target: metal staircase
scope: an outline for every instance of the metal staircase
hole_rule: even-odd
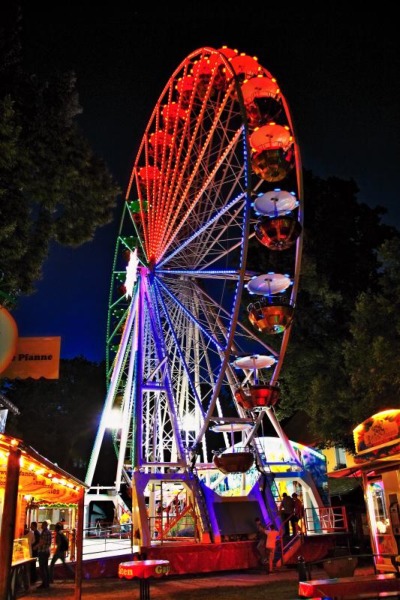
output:
[[[280,522],[277,505],[281,500],[278,488],[275,482],[275,476],[271,469],[270,463],[267,461],[259,438],[255,437],[253,440],[253,447],[256,460],[257,470],[262,474],[262,492],[270,519],[279,530],[280,526]]]
[[[192,473],[190,479],[190,486],[193,492],[193,496],[195,500],[194,506],[197,524],[198,525],[197,529],[200,537],[200,541],[204,543],[208,543],[212,541],[212,529],[209,517],[209,513],[202,485],[200,479]]]

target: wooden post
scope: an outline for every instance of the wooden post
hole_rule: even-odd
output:
[[[83,540],[84,518],[84,502],[85,490],[81,488],[78,503],[77,525],[76,530],[76,552],[75,575],[75,581],[74,600],[81,600],[82,585],[83,557]]]
[[[15,531],[19,481],[21,449],[14,446],[10,446],[9,455],[7,465],[7,470],[2,521],[0,537],[0,599],[4,599],[8,598],[8,592],[10,585],[12,559]]]

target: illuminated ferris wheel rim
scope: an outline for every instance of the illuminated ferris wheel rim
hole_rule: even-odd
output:
[[[153,112],[148,125],[139,150],[128,188],[127,200],[140,165],[140,158],[141,150],[145,147],[148,142],[146,136],[150,135],[152,124],[159,112],[164,97],[171,92],[171,82],[178,78],[182,81],[182,73],[188,73],[186,66],[191,61],[206,56],[212,56],[224,64],[224,68],[229,72],[232,84],[237,85],[237,74],[233,68],[232,57],[236,62],[250,59],[245,55],[238,55],[237,51],[232,51],[226,48],[217,50],[212,48],[202,48],[195,51],[188,56],[174,72],[168,83],[167,83]],[[212,277],[225,279],[230,278],[234,280],[238,277],[240,278],[242,274],[239,270],[208,270],[203,267],[200,269],[184,269],[164,268],[168,262],[168,255],[160,263],[160,268],[157,272],[158,276],[165,276],[174,274],[178,277],[193,276],[208,278]],[[276,86],[275,92],[279,94],[282,101],[284,103],[289,125],[292,127],[290,114],[287,109],[287,105],[278,87]],[[271,74],[261,66],[263,82],[267,77],[269,82],[275,82]],[[255,80],[256,84],[253,88],[252,95],[254,100],[254,89],[260,80],[250,77],[242,87],[249,87]],[[300,160],[297,145],[295,145],[296,151],[296,168],[299,173]],[[297,283],[295,277],[292,296],[292,301],[294,301],[295,292],[297,289]],[[253,273],[243,273],[243,280],[253,277]],[[179,248],[170,253],[170,258],[179,254]],[[241,100],[240,84],[236,92],[237,98]],[[152,255],[150,262],[155,266],[158,263]],[[258,60],[255,58],[251,58],[253,65]],[[257,189],[258,183],[252,188]],[[241,104],[241,109],[243,113],[243,107]],[[154,167],[148,167],[147,168],[154,169]],[[186,239],[186,246],[188,242]]]
[[[157,126],[162,109],[166,98],[170,98],[173,86],[178,87],[179,83],[193,77],[189,72],[189,66],[201,63],[204,57],[217,63],[229,74],[229,86],[224,95],[221,105],[225,107],[233,104],[233,98],[237,93],[238,86],[232,66],[224,54],[212,48],[202,48],[190,54],[175,71],[166,85],[154,109],[138,152],[127,192],[128,199],[135,181],[140,195],[140,186],[138,182],[138,175],[143,168],[142,155],[148,153],[148,141],[151,136],[150,131],[156,122],[156,133],[160,133]],[[168,254],[167,249],[182,227],[184,222],[171,219],[172,209],[162,215],[168,222],[166,227],[165,219],[162,223],[156,217],[149,226],[144,228],[144,236],[145,252],[148,261],[158,263],[162,266],[169,262],[179,251],[176,247]],[[242,144],[242,152],[245,160],[247,143],[246,131],[243,125],[244,108],[242,103],[235,102],[239,108],[235,111],[240,120],[240,125],[232,130],[226,128],[224,132],[225,138],[225,146],[223,152],[213,160],[211,171],[206,173],[201,187],[187,208],[185,216],[187,221],[192,215],[193,208],[207,188],[212,185],[218,170],[223,167],[230,152],[234,152],[238,145]],[[221,217],[220,213],[227,212],[231,209],[231,204],[240,203],[247,205],[250,191],[249,185],[245,185],[236,198],[232,198],[228,203],[223,200],[218,204],[218,212],[211,203],[212,209],[192,233],[193,237],[198,237],[202,230],[212,227],[214,222]],[[201,161],[206,160],[205,153],[208,147],[208,141],[217,126],[221,128],[223,124],[222,119],[214,119],[214,123],[209,124],[210,131],[207,132],[207,143],[203,144],[202,150],[193,162],[193,170],[201,168]],[[161,233],[160,225],[165,234],[165,227],[168,231],[168,235],[158,251],[153,247],[157,244],[151,237],[156,238]],[[235,177],[244,177],[249,180],[249,169],[244,159],[244,167],[237,172]],[[147,170],[151,169],[150,176],[158,177],[157,166],[145,166]],[[183,197],[193,182],[193,177],[189,177],[183,192]],[[185,120],[191,119],[191,107],[185,107]],[[180,245],[180,251],[192,241],[191,236],[186,236],[184,246]],[[182,202],[177,197],[178,191],[171,194],[180,207]],[[139,198],[142,216],[145,209],[142,198]],[[166,172],[170,174],[171,163],[164,165]],[[187,149],[192,152],[195,144],[191,142]],[[205,119],[205,110],[200,117]],[[210,106],[214,105],[210,98]],[[186,157],[183,164],[187,165]],[[168,202],[168,209],[172,204]]]
[[[167,463],[186,469],[188,459],[187,449],[202,444],[206,462],[207,446],[205,435],[210,423],[225,416],[220,391],[249,383],[254,374],[252,369],[236,369],[234,358],[257,355],[270,357],[262,371],[272,370],[271,383],[277,380],[288,342],[290,326],[283,330],[278,350],[264,341],[249,323],[242,321],[243,309],[241,302],[244,284],[263,273],[248,270],[246,262],[249,239],[256,237],[250,228],[258,218],[251,210],[254,198],[269,192],[268,201],[257,205],[286,215],[288,205],[302,222],[302,194],[300,157],[286,101],[270,73],[259,64],[257,59],[226,49],[201,48],[189,55],[173,73],[156,104],[141,142],[128,187],[116,251],[109,307],[108,342],[112,366],[107,404],[116,406],[121,415],[122,428],[115,439],[119,454],[118,481],[129,463],[134,468],[160,468]],[[275,203],[275,184],[266,184],[262,176],[267,171],[278,178],[291,160],[296,174],[295,191],[290,186],[285,193],[297,199]],[[256,128],[257,93],[264,102],[277,106],[287,121],[280,123],[278,114]],[[262,295],[267,304],[252,312],[254,324],[262,327],[274,314],[276,304],[266,295]],[[301,249],[301,239],[296,243],[291,281],[290,307],[294,305],[297,290]],[[125,249],[130,255],[136,252],[135,280],[127,286],[125,278],[126,265],[118,254]],[[187,415],[197,420],[193,435],[180,429]],[[236,403],[238,420],[248,420],[247,409]],[[268,155],[274,156],[276,173],[271,171]],[[267,239],[271,232],[264,228],[261,234]],[[256,369],[258,379],[265,377]]]

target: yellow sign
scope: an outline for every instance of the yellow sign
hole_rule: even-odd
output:
[[[19,480],[19,492],[25,495],[31,495],[41,501],[54,503],[61,502],[68,502],[73,503],[77,501],[78,494],[75,488],[61,485],[47,477],[41,477],[34,473],[21,469]],[[7,475],[6,465],[0,465],[0,488],[5,488]]]
[[[368,460],[370,459],[369,453],[372,453],[372,457],[388,456],[399,452],[397,441],[400,442],[400,410],[396,409],[391,409],[375,414],[359,425],[353,430],[353,434],[356,451],[359,455],[361,452],[364,456],[368,453]]]
[[[59,379],[59,370],[61,339],[60,337],[30,337],[22,338],[18,338],[15,354],[10,364],[2,373],[2,377],[13,379],[25,379],[29,378],[38,379],[42,377],[46,379]]]

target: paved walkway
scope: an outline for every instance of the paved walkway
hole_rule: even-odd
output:
[[[258,586],[272,582],[293,582],[293,599],[298,598],[298,577],[297,568],[284,568],[267,575],[264,571],[256,569],[241,571],[167,577],[159,579],[151,580],[150,589],[151,598],[173,599],[184,593],[189,596],[191,590],[210,589],[210,600],[212,600],[212,591],[222,587],[248,588],[254,586]],[[139,596],[139,584],[137,579],[129,581],[115,578],[87,580],[82,582],[82,600],[137,600]],[[32,589],[28,595],[22,596],[26,600],[31,600],[41,598],[64,598],[64,600],[74,600],[74,586],[73,582],[56,581],[49,590]],[[313,578],[326,578],[326,573],[321,569],[315,568],[312,574]],[[373,572],[372,567],[362,567],[356,570],[356,574],[360,575]],[[245,597],[249,597],[246,593]]]
[[[296,570],[284,570],[267,575],[261,571],[226,572],[215,574],[204,574],[196,576],[176,576],[157,579],[152,579],[150,585],[150,595],[152,599],[163,598],[175,598],[182,592],[190,593],[191,590],[206,589],[215,590],[217,588],[231,586],[244,588],[261,585],[269,580],[293,580],[294,599],[297,593],[298,576]],[[82,600],[135,600],[139,598],[139,583],[137,579],[129,581],[112,578],[82,581]],[[56,582],[47,590],[35,589],[23,598],[27,600],[42,598],[61,598],[72,600],[74,596],[74,583],[68,582]]]

